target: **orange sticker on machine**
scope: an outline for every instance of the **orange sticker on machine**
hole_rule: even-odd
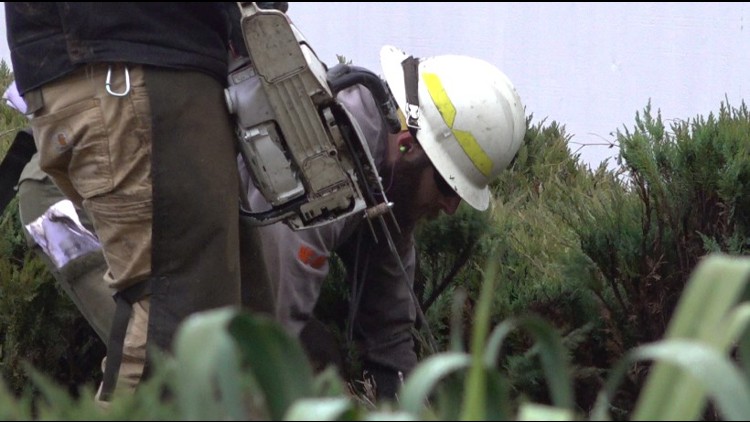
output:
[[[303,263],[315,269],[321,269],[326,262],[327,258],[325,255],[321,255],[317,253],[311,248],[307,246],[303,245],[299,247],[298,255],[298,259]]]

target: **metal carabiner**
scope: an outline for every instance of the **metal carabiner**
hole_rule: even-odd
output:
[[[130,83],[129,72],[127,66],[124,67],[125,81],[125,91],[121,93],[117,93],[113,91],[112,92],[111,83],[112,65],[109,65],[105,83],[105,88],[108,93],[113,96],[123,97],[129,94],[130,88]]]

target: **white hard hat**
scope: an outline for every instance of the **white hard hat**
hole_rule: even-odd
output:
[[[410,128],[416,131],[417,140],[437,170],[462,199],[477,210],[485,210],[489,204],[489,183],[507,167],[521,146],[526,128],[525,112],[519,96],[507,76],[491,64],[479,59],[457,55],[444,55],[414,60],[396,47],[386,46],[381,49],[380,60],[385,79]],[[407,93],[406,80],[411,80]]]

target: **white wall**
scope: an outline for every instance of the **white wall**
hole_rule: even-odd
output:
[[[632,128],[636,111],[643,110],[650,98],[654,110],[661,109],[664,119],[689,118],[717,111],[725,96],[734,107],[750,96],[750,34],[745,26],[750,14],[746,3],[378,3],[371,2],[301,3],[291,2],[289,14],[324,61],[334,65],[337,53],[359,65],[379,72],[378,51],[383,44],[394,44],[416,57],[447,53],[465,54],[485,59],[502,69],[514,83],[535,123],[545,119],[564,124],[572,137],[571,149],[575,151],[581,144],[590,144],[579,151],[584,161],[596,166],[602,159],[616,154],[617,150],[594,145],[615,141],[612,132],[623,127]],[[0,46],[1,57],[8,61],[7,46]]]

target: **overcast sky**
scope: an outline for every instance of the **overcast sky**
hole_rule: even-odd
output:
[[[487,60],[505,72],[514,83],[534,123],[554,120],[564,125],[571,136],[571,150],[577,150],[580,144],[589,144],[579,151],[584,161],[594,166],[618,150],[596,145],[614,142],[614,130],[633,127],[635,112],[643,110],[650,98],[654,110],[660,109],[665,119],[685,119],[717,111],[725,96],[734,107],[750,95],[750,35],[745,27],[749,3],[623,3],[456,3],[292,2],[288,13],[324,62],[335,65],[337,53],[356,64],[380,73],[378,54],[381,45],[392,44],[417,57],[444,54],[465,54]],[[10,62],[4,35],[0,44],[0,58]]]

